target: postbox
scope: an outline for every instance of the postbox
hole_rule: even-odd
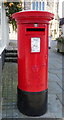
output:
[[[43,115],[47,110],[48,92],[48,33],[49,21],[53,19],[54,15],[53,14],[49,12],[39,11],[24,11],[22,12],[18,12],[13,14],[12,17],[17,21],[18,33],[18,81],[17,98],[17,105],[19,110],[23,113],[30,116],[36,116]]]

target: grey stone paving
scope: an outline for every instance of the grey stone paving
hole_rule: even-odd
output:
[[[0,57],[0,120],[2,117],[2,63],[1,54]]]
[[[62,84],[63,83],[62,80],[64,81],[62,78],[63,78],[63,74],[62,74],[64,71],[62,71],[64,70],[64,66],[62,65],[62,61],[64,57],[64,54],[62,57],[62,54],[57,53],[55,47],[56,46],[52,46],[52,47],[49,51],[49,71],[48,69],[49,77],[49,87],[48,102],[48,110],[46,114],[42,116],[39,117],[44,118],[60,118],[64,117],[63,110],[64,112],[64,106],[63,108],[64,103],[62,97],[63,94],[61,93],[64,93],[64,88]],[[24,115],[18,111],[16,104],[17,96],[17,63],[5,63],[3,71],[2,87],[2,114],[3,119],[4,118],[28,118],[28,116]],[[61,69],[63,68],[63,70]],[[34,118],[33,116],[32,118]]]

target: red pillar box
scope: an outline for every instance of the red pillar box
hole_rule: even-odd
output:
[[[12,18],[13,17],[17,21],[18,31],[18,90],[17,105],[19,110],[23,113],[30,116],[36,116],[41,115],[45,113],[46,113],[47,109],[47,105],[48,85],[48,31],[49,21],[52,20],[54,15],[52,13],[40,11],[23,11],[25,12],[20,12],[13,14]]]

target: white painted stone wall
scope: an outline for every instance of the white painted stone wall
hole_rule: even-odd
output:
[[[62,19],[64,16],[64,0],[62,3]]]
[[[62,29],[63,35],[64,37],[64,25],[62,25]]]
[[[1,30],[0,28],[0,55],[4,49],[5,48],[6,48],[9,42],[9,30],[8,17],[7,19],[5,9],[3,3],[0,3],[1,7],[1,8],[0,12],[1,10],[0,21],[1,21],[0,26]]]
[[[2,34],[1,26],[2,28],[1,23],[2,19],[1,18],[2,18],[1,13],[1,2],[0,4],[0,47],[1,45],[1,41],[2,37],[1,32]]]
[[[64,0],[62,3],[62,18],[64,18]],[[63,35],[64,37],[64,25],[62,25],[62,29]]]
[[[7,46],[9,42],[9,29],[8,18],[6,17],[6,13],[4,5],[2,5],[2,46],[8,47]]]

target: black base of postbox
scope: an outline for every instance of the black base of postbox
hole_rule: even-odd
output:
[[[20,112],[26,115],[31,116],[39,116],[45,114],[47,110],[47,103],[48,99],[47,101],[48,97],[48,90],[47,90],[40,92],[29,92],[23,91],[18,88],[17,93],[17,106]]]

